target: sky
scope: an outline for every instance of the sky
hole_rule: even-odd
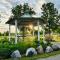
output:
[[[17,5],[27,3],[29,3],[29,6],[33,7],[34,11],[38,14],[35,15],[37,16],[41,15],[41,10],[42,4],[49,2],[50,2],[54,3],[56,8],[57,8],[60,14],[60,0],[0,0],[0,29],[4,29],[8,30],[8,25],[5,24],[5,23],[9,18],[12,14],[11,11],[11,9]]]

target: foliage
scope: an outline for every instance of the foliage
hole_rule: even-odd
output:
[[[3,33],[5,34],[3,35],[8,36],[9,34],[9,32],[7,31]]]
[[[24,14],[28,14],[31,15],[35,14],[35,11],[34,13],[33,8],[29,7],[28,3],[25,3],[23,6],[23,10]]]
[[[12,8],[12,13],[15,19],[19,20],[20,17],[25,14],[27,14],[31,15],[36,13],[33,11],[33,7],[32,9],[28,4],[28,3],[23,4],[25,5],[17,5],[16,7]]]
[[[2,35],[1,31],[0,33],[0,37]]]
[[[35,49],[35,43],[32,42],[34,41],[30,42],[25,41],[27,42],[23,41],[21,41],[16,44],[13,43],[15,42],[12,43],[13,38],[12,40],[11,38],[11,42],[8,42],[8,39],[6,38],[0,41],[0,54],[1,52],[0,57],[9,58],[13,51],[17,50],[18,49],[19,50],[21,54],[25,54],[27,49],[31,47],[34,47]]]
[[[10,58],[11,51],[7,48],[0,48],[0,58],[1,56],[0,60],[2,58]]]
[[[35,30],[34,34],[37,35],[38,35],[38,30]],[[40,35],[44,34],[43,33],[43,31],[40,31]]]
[[[6,37],[5,37],[1,39],[0,42],[1,43],[3,43],[8,42],[8,38]]]
[[[18,5],[12,9],[12,13],[13,13],[15,19],[17,19],[23,14],[22,9],[22,5]]]
[[[51,30],[54,31],[56,28],[57,30],[58,25],[57,24],[59,20],[58,17],[58,10],[55,8],[53,3],[49,2],[50,3],[43,4],[42,7],[42,12],[43,10],[41,18],[45,21],[46,26],[46,30],[47,29],[50,34]]]
[[[21,53],[22,54],[24,54],[25,53],[27,48],[28,48],[28,45],[27,45],[23,43],[15,44],[17,45],[13,44],[6,43],[4,44],[0,44],[0,56],[3,57],[8,57],[9,55],[9,58],[13,51],[14,51],[18,49]]]
[[[53,40],[53,36],[49,34],[46,34],[45,36],[45,40],[48,41],[52,41]]]
[[[59,21],[56,22],[58,22],[58,26],[56,30],[55,31],[56,33],[60,33],[60,13],[58,16]]]
[[[43,40],[42,40],[41,39],[40,44],[43,48],[44,52],[45,52],[47,46],[52,46],[52,43],[49,41],[44,41],[46,42],[45,44]]]
[[[40,39],[40,41],[36,40],[38,39],[36,37],[33,43],[35,43],[35,48],[37,48],[37,46],[41,45],[43,48],[45,52],[46,47],[48,46],[52,46],[52,45],[51,41],[46,40],[45,42],[47,43],[44,43],[44,41]]]
[[[0,36],[8,36],[9,34],[9,32],[7,31],[3,33],[0,32]]]

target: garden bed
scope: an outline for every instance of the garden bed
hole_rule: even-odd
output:
[[[48,58],[46,57],[54,56],[60,54],[60,49],[59,51],[55,51],[50,53],[39,54],[31,57],[24,57],[24,56],[19,60],[35,60],[43,58]],[[13,60],[11,59],[3,59],[6,60]]]

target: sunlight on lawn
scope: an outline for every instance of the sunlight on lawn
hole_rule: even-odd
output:
[[[60,42],[60,36],[56,35],[53,35],[53,40],[58,41],[56,42]]]

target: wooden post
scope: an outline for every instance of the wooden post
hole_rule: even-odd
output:
[[[40,41],[40,37],[39,26],[39,20],[37,21],[38,29],[38,41]]]
[[[10,31],[10,23],[9,25],[9,43],[10,41],[11,36]]]
[[[15,44],[17,44],[17,20],[15,20]]]

